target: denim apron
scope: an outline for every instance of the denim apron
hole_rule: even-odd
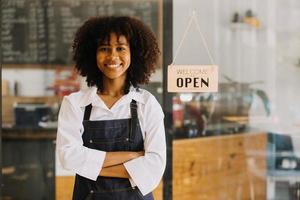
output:
[[[82,137],[83,141],[83,145],[89,148],[108,152],[117,151],[144,151],[144,146],[142,134],[139,123],[137,113],[137,104],[135,100],[132,100],[130,105],[131,119],[104,120],[98,121],[91,121],[89,120],[92,108],[92,104],[85,107],[84,118],[83,122],[84,130]],[[97,180],[95,181],[88,179],[76,174],[73,196],[73,200],[142,200],[140,199],[149,200],[153,200],[153,196],[151,192],[144,197],[137,187],[132,187],[128,178],[118,178],[98,176]]]

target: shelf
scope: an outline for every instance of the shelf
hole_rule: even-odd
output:
[[[46,69],[50,70],[61,69],[72,69],[73,67],[73,65],[69,65],[51,64],[2,64],[2,68],[5,69]]]
[[[231,23],[230,25],[230,29],[233,30],[245,30],[254,31],[252,30],[257,31],[259,31],[265,28],[259,27],[261,28],[257,28],[248,24],[244,23]]]
[[[12,128],[11,129],[3,128],[2,129],[2,139],[5,140],[54,140],[56,137],[56,130],[55,128],[49,129],[28,129],[28,130]]]

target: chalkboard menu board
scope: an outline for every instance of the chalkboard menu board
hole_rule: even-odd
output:
[[[88,18],[93,16],[116,15],[125,15],[134,16],[140,19],[150,26],[155,33],[159,36],[159,29],[160,11],[159,0],[2,0],[1,7],[1,38],[2,52],[1,50],[2,63],[7,64],[57,64],[66,65],[71,64],[71,45],[75,32]]]

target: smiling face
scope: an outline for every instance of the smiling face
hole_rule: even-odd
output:
[[[117,79],[124,80],[125,82],[127,71],[128,67],[129,68],[131,60],[130,47],[128,42],[125,36],[122,35],[118,36],[114,33],[111,33],[110,36],[109,41],[107,41],[99,45],[96,56],[97,61],[97,65],[98,67],[104,75],[104,81],[106,78],[112,80]]]

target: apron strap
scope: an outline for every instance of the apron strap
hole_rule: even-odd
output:
[[[137,115],[137,102],[134,100],[132,100],[130,104],[131,116],[131,120],[130,129],[129,138],[130,142],[133,142],[136,134],[136,128],[138,120]]]
[[[85,109],[84,113],[84,117],[83,121],[87,121],[89,120],[92,108],[92,104],[90,104],[86,106]],[[90,181],[88,181],[87,184],[88,190],[91,191],[92,191],[92,187],[90,183]],[[87,197],[86,198],[86,199],[90,199],[91,197],[91,193],[89,192]],[[76,176],[78,176],[77,173]],[[74,191],[73,194],[74,196]]]
[[[85,107],[84,116],[84,121],[89,120],[92,108],[92,104],[90,104]]]

